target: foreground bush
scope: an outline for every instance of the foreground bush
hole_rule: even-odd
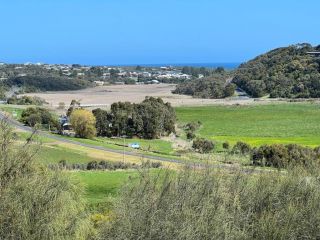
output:
[[[288,174],[274,173],[263,173],[252,175],[239,172],[231,175],[212,171],[207,169],[202,171],[193,171],[187,170],[174,174],[163,172],[156,176],[143,172],[139,183],[135,186],[129,185],[124,189],[120,198],[114,209],[111,220],[101,226],[101,239],[220,239],[320,239],[320,184],[318,173],[309,173],[302,170],[291,170]]]
[[[31,239],[35,240],[50,239],[86,239],[91,230],[84,210],[85,206],[81,196],[82,188],[75,184],[66,176],[58,172],[54,172],[34,165],[34,157],[38,149],[35,145],[28,142],[21,146],[14,142],[12,130],[4,122],[0,122],[0,239]]]

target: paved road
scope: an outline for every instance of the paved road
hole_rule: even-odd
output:
[[[57,135],[48,134],[47,132],[41,131],[37,131],[38,135],[58,141],[72,144],[84,147],[113,153],[124,154],[130,156],[134,156],[143,158],[147,159],[156,160],[164,162],[174,163],[181,164],[186,164],[183,160],[179,160],[161,157],[158,156],[146,155],[139,153],[134,152],[126,151],[111,149],[105,147],[88,144],[75,141],[63,138]],[[33,128],[26,126],[15,120],[11,118],[6,116],[3,112],[0,112],[0,120],[4,120],[14,127],[28,132],[33,132],[34,130]],[[200,163],[199,166],[201,165]]]
[[[67,139],[61,137],[57,135],[53,135],[43,131],[37,131],[37,135],[45,137],[61,142],[68,143],[84,147],[113,153],[124,154],[128,156],[134,156],[146,159],[156,160],[161,162],[165,162],[178,164],[188,166],[200,168],[207,166],[206,164],[198,163],[189,163],[185,161],[181,160],[167,158],[156,156],[148,155],[144,155],[144,154],[126,151],[111,149],[105,147],[87,144]],[[0,120],[4,120],[14,127],[28,132],[33,132],[34,130],[33,128],[26,126],[15,120],[7,116],[2,112],[0,112]],[[210,165],[211,168],[220,169],[235,170],[239,170],[239,168],[231,165],[221,164]],[[242,168],[241,171],[248,173],[267,171],[267,170],[250,169],[246,168]]]

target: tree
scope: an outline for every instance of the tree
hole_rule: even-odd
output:
[[[224,90],[224,97],[229,97],[233,96],[236,89],[236,85],[231,83],[231,84],[226,85],[225,89]]]
[[[69,177],[61,172],[51,171],[44,167],[37,166],[35,162],[35,156],[40,149],[39,145],[30,140],[24,144],[16,143],[12,129],[3,120],[0,123],[0,227],[0,239],[87,239],[90,232],[90,225],[85,210],[85,203],[82,196],[83,190],[79,185],[71,181]]]
[[[94,110],[94,113],[97,118],[97,124],[98,134],[102,136],[109,136],[107,135],[118,136],[126,135],[129,137],[137,136],[143,138],[152,139],[160,137],[164,135],[168,135],[175,132],[175,125],[176,119],[175,112],[170,103],[164,103],[161,98],[146,97],[146,98],[141,104],[132,104],[129,102],[119,102],[111,104],[111,110],[109,114],[98,109]]]
[[[30,107],[22,111],[21,117],[21,121],[29,126],[33,127],[37,124],[48,125],[53,129],[59,129],[60,126],[57,119],[50,113],[48,109],[38,107],[34,108],[32,107]]]
[[[81,138],[93,138],[96,134],[96,121],[95,117],[92,112],[89,111],[84,109],[77,109],[72,112],[72,113],[70,117],[70,121],[73,128],[77,136]]]
[[[99,108],[92,111],[96,119],[96,125],[97,135],[100,136],[106,136],[111,137],[112,135],[112,128],[111,130],[112,122],[112,116],[105,110]]]
[[[74,100],[74,98],[71,102],[69,107],[67,111],[67,116],[70,117],[72,113],[75,109],[81,108],[81,106],[80,101]]]

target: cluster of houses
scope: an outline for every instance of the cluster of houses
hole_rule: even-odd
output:
[[[191,79],[193,76],[186,74],[182,73],[181,69],[169,66],[170,67],[151,67],[142,69],[138,69],[133,67],[120,67],[98,66],[93,67],[91,66],[84,66],[76,64],[69,65],[67,64],[54,64],[32,63],[28,62],[23,64],[17,64],[9,65],[11,64],[0,63],[0,80],[4,80],[9,77],[5,73],[1,75],[1,67],[6,66],[10,68],[14,72],[15,76],[21,77],[33,74],[33,69],[41,68],[45,71],[51,74],[53,73],[57,74],[61,76],[83,78],[90,77],[90,79],[95,80],[96,85],[103,85],[103,82],[107,82],[111,79],[114,83],[115,78],[118,83],[124,82],[124,79],[131,79],[138,82],[138,79],[145,79],[143,82],[151,84],[158,83],[164,80],[173,79]]]

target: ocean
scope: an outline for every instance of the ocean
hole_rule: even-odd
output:
[[[125,64],[113,65],[116,66],[135,66],[140,65],[138,66],[153,67],[171,66],[175,66],[179,67],[183,66],[200,67],[213,68],[222,67],[226,69],[234,69],[238,67],[241,63],[163,63],[161,64]]]

